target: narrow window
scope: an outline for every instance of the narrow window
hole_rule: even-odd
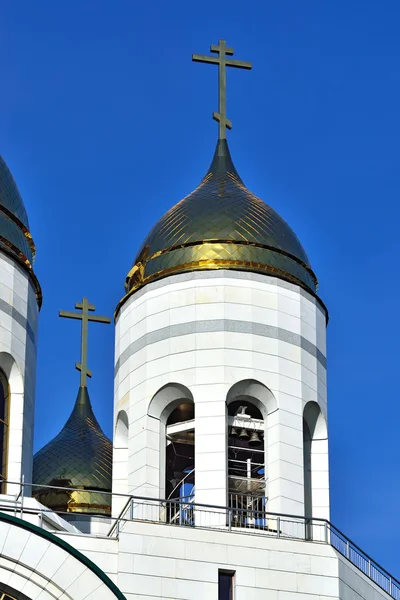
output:
[[[0,479],[6,480],[7,476],[8,432],[9,407],[8,404],[8,381],[0,370]],[[4,494],[5,490],[5,484],[0,484],[0,489]]]
[[[307,422],[303,417],[303,445],[304,489],[304,494],[305,516],[308,517],[312,517],[312,479],[311,460],[312,436]]]
[[[195,456],[195,410],[193,401],[187,400],[177,406],[168,417],[166,424],[166,497],[169,502],[168,507],[169,513],[168,518],[169,522],[182,525],[194,525],[194,515],[193,510],[195,478],[194,460]]]
[[[234,577],[235,573],[232,571],[219,570],[218,575],[218,600],[234,600],[233,590],[234,588]]]
[[[265,469],[264,434],[265,424],[260,410],[244,397],[229,404],[228,414],[228,504],[231,509],[232,521],[233,526],[261,528],[265,526],[265,512],[266,508],[265,485],[266,480]]]

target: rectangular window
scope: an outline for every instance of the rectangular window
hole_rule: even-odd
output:
[[[218,575],[218,600],[234,600],[234,577],[235,573],[233,571],[219,570]]]

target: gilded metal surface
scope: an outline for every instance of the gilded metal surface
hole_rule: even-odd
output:
[[[9,255],[14,257],[29,273],[36,291],[36,295],[39,307],[40,308],[42,300],[42,293],[37,279],[33,273],[32,266],[34,262],[36,253],[35,245],[29,230],[29,224],[27,215],[22,198],[11,173],[2,157],[0,155],[0,249],[4,251]]]
[[[218,86],[219,94],[219,112],[214,112],[213,117],[219,124],[219,139],[226,139],[226,129],[232,129],[232,122],[226,118],[226,68],[227,66],[245,69],[252,69],[251,63],[228,58],[234,54],[233,48],[227,48],[225,40],[219,40],[218,46],[211,44],[210,51],[217,54],[219,58],[202,55],[192,55],[192,61],[218,65],[218,76],[219,82]]]
[[[24,232],[18,227],[16,223],[12,220],[2,211],[0,205],[0,233],[26,257],[30,265],[32,262],[32,252],[28,240],[24,234]]]
[[[92,375],[91,371],[87,368],[87,357],[88,335],[88,323],[89,321],[107,324],[111,322],[110,318],[102,316],[93,315],[89,315],[89,311],[91,312],[95,311],[95,306],[89,303],[87,298],[84,297],[81,303],[76,303],[75,308],[82,311],[81,313],[77,313],[65,311],[60,311],[58,316],[81,320],[81,362],[76,364],[76,369],[81,372],[80,384],[82,387],[86,386],[86,376],[91,377]]]
[[[234,269],[254,271],[278,276],[294,282],[315,294],[317,286],[317,280],[312,270],[307,256],[298,238],[286,222],[269,206],[247,189],[234,167],[226,140],[219,140],[210,168],[197,189],[169,210],[152,229],[139,250],[133,267],[127,276],[126,289],[129,294],[145,284],[170,274],[201,269]]]
[[[29,229],[29,224],[27,215],[22,198],[14,179],[3,158],[0,155],[0,233],[5,237],[23,253],[27,258],[32,265],[35,257],[35,247]]]
[[[29,223],[28,218],[23,201],[13,177],[6,164],[3,158],[0,155],[0,203],[3,205],[21,221],[29,231]]]
[[[43,504],[56,511],[110,514],[111,496],[103,492],[111,492],[112,480],[112,443],[104,434],[93,412],[90,401],[87,387],[80,387],[74,408],[66,424],[58,435],[39,451],[35,455],[33,461],[33,482],[37,487],[33,488],[33,495]],[[66,488],[70,487],[81,488],[81,491],[75,492],[67,490],[47,490],[40,485],[52,485]],[[95,492],[87,492],[88,488]]]
[[[10,212],[5,206],[0,204],[0,211],[10,219],[23,233],[26,239],[26,241],[32,254],[32,259],[33,261],[36,255],[36,250],[34,242],[32,236],[29,231],[23,223],[19,220],[17,216]]]
[[[27,271],[28,275],[33,286],[35,290],[36,299],[38,304],[39,311],[42,305],[42,292],[41,287],[37,278],[32,268],[32,266],[24,255],[4,237],[0,235],[0,248],[2,252],[3,252],[12,258]]]
[[[18,600],[13,596],[10,595],[10,594],[3,592],[0,591],[0,600]]]

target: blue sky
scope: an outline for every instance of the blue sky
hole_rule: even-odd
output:
[[[236,0],[149,2],[86,0],[53,1],[3,0],[0,23],[1,86],[0,105],[0,151],[14,174],[25,202],[37,248],[36,272],[43,287],[44,302],[40,317],[35,442],[37,450],[60,430],[72,408],[80,379],[73,366],[79,359],[79,323],[57,317],[59,309],[69,310],[86,294],[102,314],[111,315],[123,292],[123,282],[139,246],[151,226],[172,205],[197,186],[212,157],[218,128],[210,116],[217,107],[216,68],[191,62],[191,53],[208,53],[209,46],[224,37],[239,59],[253,61],[253,71],[230,70],[228,77],[228,116],[234,123],[228,139],[237,168],[250,189],[274,207],[293,227],[306,249],[320,282],[319,294],[329,308],[328,359],[332,521],[391,572],[400,578],[398,499],[400,491],[399,396],[398,390],[400,325],[398,316],[400,239],[398,234],[400,186],[399,151],[400,127],[400,4],[394,0],[383,3],[362,0],[281,0],[244,3]],[[93,407],[107,435],[112,433],[114,326],[92,325],[90,329],[89,366],[95,374],[89,386]]]

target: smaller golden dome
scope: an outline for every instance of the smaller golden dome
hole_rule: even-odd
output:
[[[110,514],[111,508],[112,468],[112,443],[102,430],[93,412],[87,388],[81,385],[72,413],[67,422],[59,434],[34,455],[33,462],[33,496],[44,505],[55,511],[102,514]],[[52,489],[45,486],[53,486],[66,489]],[[68,489],[76,487],[76,492]]]
[[[269,206],[247,189],[235,168],[225,139],[219,139],[210,168],[198,187],[166,213],[156,224],[146,238],[138,252],[133,266],[126,279],[126,290],[129,294],[147,283],[169,275],[188,271],[218,269],[231,269],[251,271],[272,275],[291,281],[314,293],[317,287],[317,280],[312,270],[307,256],[297,236],[286,222]]]

